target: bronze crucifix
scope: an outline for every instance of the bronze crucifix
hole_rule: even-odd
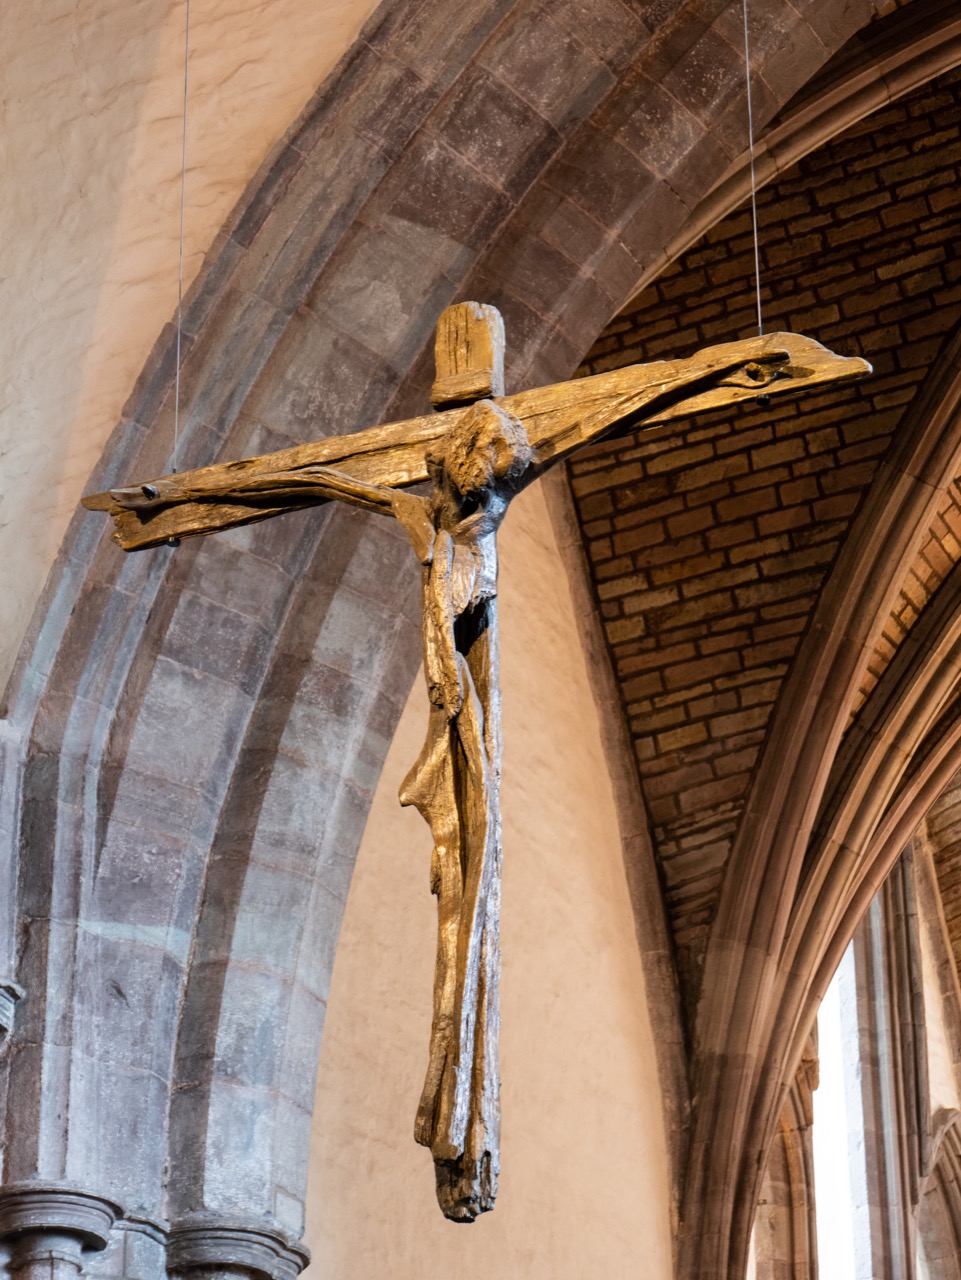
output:
[[[611,434],[757,398],[855,378],[871,371],[864,359],[839,357],[805,336],[783,333],[708,348],[685,360],[652,363],[505,396],[503,382],[504,334],[500,314],[491,306],[468,302],[447,308],[438,325],[432,402],[438,413],[239,461],[202,468],[83,498],[84,506],[113,515],[118,545],[129,551],[216,531],[336,499],[399,520],[422,566],[422,626],[429,709],[426,743],[400,790],[400,803],[418,807],[434,837],[430,881],[439,912],[433,1019],[427,1073],[415,1124],[415,1138],[433,1152],[440,1207],[451,1220],[469,1222],[494,1206],[499,1166],[498,990],[501,847],[499,795],[501,740],[498,663],[496,534],[512,498],[546,470],[586,444]],[[427,494],[406,491],[428,480]]]

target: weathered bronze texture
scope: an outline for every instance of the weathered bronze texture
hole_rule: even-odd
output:
[[[709,348],[686,360],[648,364],[507,396],[503,395],[503,323],[495,308],[467,302],[445,310],[438,328],[433,403],[444,411],[266,455],[168,476],[84,498],[84,506],[113,515],[116,541],[127,551],[208,533],[336,499],[400,520],[422,565],[423,639],[429,710],[427,741],[401,789],[401,804],[416,806],[432,829],[431,883],[439,913],[433,1020],[427,1073],[414,1135],[433,1152],[439,1203],[448,1219],[469,1222],[494,1205],[499,1165],[498,989],[501,850],[499,794],[501,743],[497,616],[497,531],[512,498],[544,471],[579,448],[606,435],[740,402],[862,376],[871,370],[865,360],[836,356],[807,337],[781,333]],[[429,497],[404,491],[429,480]]]

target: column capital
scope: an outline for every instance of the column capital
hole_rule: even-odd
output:
[[[105,1197],[68,1185],[38,1181],[28,1181],[0,1188],[0,1238],[9,1238],[31,1233],[54,1233],[77,1237],[86,1249],[101,1250],[106,1247],[112,1226],[122,1214],[121,1207]]]
[[[309,1250],[270,1218],[199,1212],[181,1217],[171,1226],[168,1250],[168,1271],[181,1273],[197,1270],[223,1272],[236,1268],[267,1280],[295,1280],[310,1260]]]

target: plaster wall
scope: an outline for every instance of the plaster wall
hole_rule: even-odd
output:
[[[311,1273],[329,1280],[361,1280],[389,1272],[393,1280],[433,1280],[442,1276],[580,1280],[589,1275],[657,1280],[672,1275],[668,1194],[669,1176],[653,1041],[613,802],[590,680],[544,498],[537,485],[515,502],[501,535],[501,589],[505,753],[503,779],[504,845],[502,1032],[503,1169],[497,1208],[466,1231],[444,1220],[435,1204],[430,1154],[413,1143],[412,1125],[427,1057],[436,913],[427,888],[430,840],[420,816],[397,805],[397,787],[422,744],[426,704],[420,680],[413,689],[386,761],[358,856],[335,961],[318,1077],[307,1207],[307,1242],[315,1253]]]
[[[22,0],[2,7],[0,50],[4,116],[0,161],[4,179],[0,240],[7,247],[0,276],[0,308],[6,318],[0,348],[5,377],[0,412],[0,468],[4,496],[0,530],[0,596],[4,601],[4,625],[0,639],[0,689],[4,684],[40,590],[81,493],[161,328],[177,311],[185,0]],[[268,151],[355,37],[377,0],[194,0],[191,8],[184,273],[185,291],[195,276],[209,245]]]

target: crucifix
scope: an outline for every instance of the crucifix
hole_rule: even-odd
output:
[[[115,520],[114,540],[126,551],[152,547],[336,500],[399,520],[422,567],[422,620],[429,721],[424,747],[401,787],[400,802],[417,808],[429,825],[433,841],[429,887],[438,900],[438,936],[427,1074],[416,1117],[415,1138],[433,1152],[439,1207],[453,1221],[470,1222],[494,1205],[499,1167],[498,983],[501,838],[499,799],[501,744],[497,614],[497,532],[513,497],[552,466],[594,440],[703,411],[859,377],[871,371],[864,359],[839,357],[805,336],[781,332],[704,349],[688,359],[644,364],[506,396],[503,383],[504,331],[500,313],[490,306],[465,301],[442,313],[436,336],[436,377],[430,397],[436,413],[254,457],[163,477],[83,498],[86,508],[108,512]]]

